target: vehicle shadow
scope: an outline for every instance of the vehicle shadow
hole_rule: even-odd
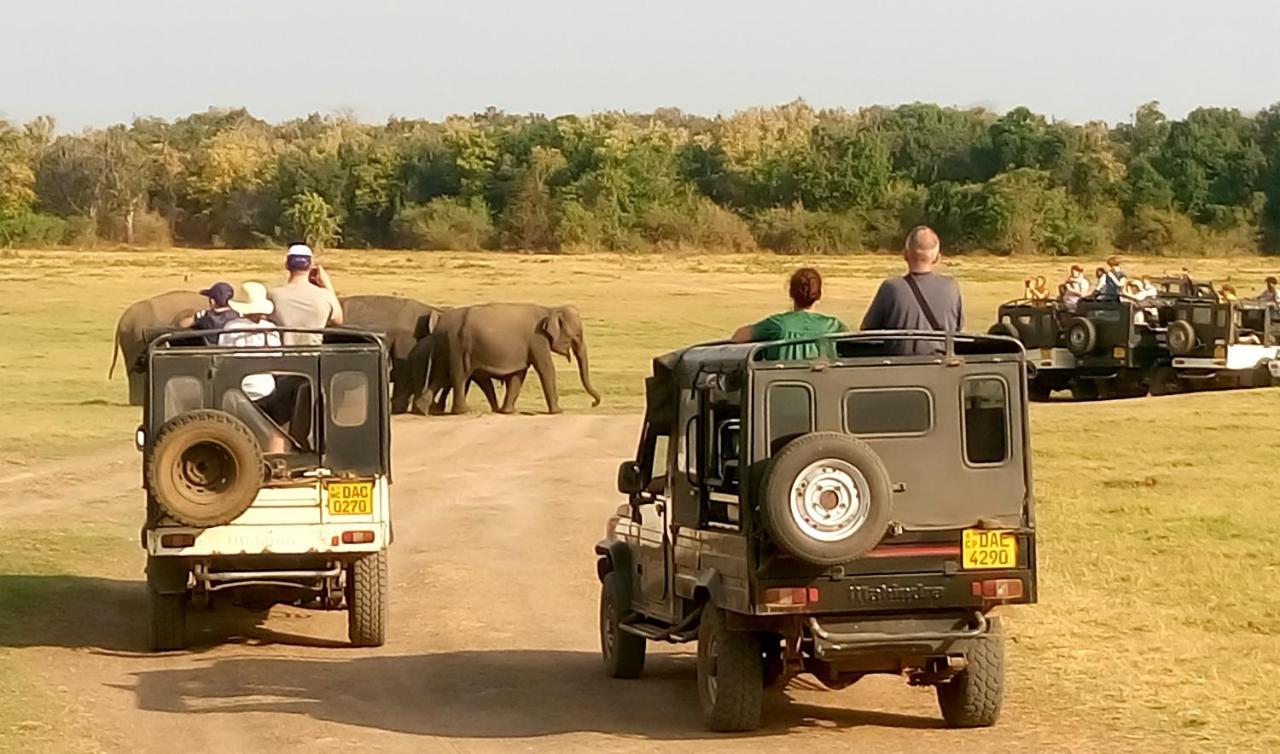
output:
[[[148,603],[145,581],[68,575],[0,575],[0,647],[16,648],[33,647],[87,648],[109,653],[148,654]],[[345,642],[287,634],[262,627],[268,614],[225,604],[212,611],[192,609],[188,618],[188,651],[198,653],[227,643],[258,644],[282,644],[318,647],[348,646]]]
[[[719,737],[704,730],[696,701],[693,659],[686,655],[651,655],[643,680],[627,681],[604,678],[596,652],[549,650],[475,650],[421,655],[375,656],[344,659],[240,658],[215,660],[189,668],[139,671],[133,688],[139,709],[185,714],[275,713],[299,715],[318,720],[409,734],[459,738],[525,738],[576,732],[595,732],[662,740]],[[920,729],[943,727],[940,719],[799,703],[780,691],[766,694],[765,729],[749,735],[768,736],[803,727],[846,728],[873,726]]]

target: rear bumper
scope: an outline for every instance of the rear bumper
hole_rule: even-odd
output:
[[[988,621],[982,612],[969,612],[899,616],[808,618],[804,631],[812,640],[812,655],[819,660],[832,661],[868,654],[877,654],[893,651],[904,654],[933,655],[963,652],[967,644],[988,632]]]
[[[203,529],[175,526],[162,526],[144,530],[144,546],[148,554],[154,557],[175,557],[192,558],[263,555],[335,555],[369,553],[385,549],[390,543],[390,524],[386,522],[350,522],[346,523],[273,525],[229,525]],[[163,539],[170,535],[186,535],[195,539],[191,546],[166,546]],[[365,533],[361,538],[372,536],[371,541],[347,544],[343,542],[343,535],[354,532]]]

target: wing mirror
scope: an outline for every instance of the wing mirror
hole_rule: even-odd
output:
[[[644,483],[639,464],[634,461],[629,460],[621,463],[618,470],[617,483],[617,488],[619,492],[630,496],[640,494],[644,488]]]

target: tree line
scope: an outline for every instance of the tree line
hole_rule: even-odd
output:
[[[856,110],[820,110],[800,101],[710,118],[665,108],[646,114],[610,112],[587,116],[512,115],[496,110],[434,122],[395,118],[376,126],[339,113],[270,124],[241,109],[214,109],[175,120],[151,118],[61,136],[48,116],[19,125],[0,120],[0,246],[88,245],[98,240],[124,244],[258,247],[300,238],[321,246],[418,249],[645,250],[668,247],[789,252],[842,252],[897,247],[905,231],[920,222],[935,226],[951,250],[985,249],[1000,253],[1082,254],[1116,248],[1142,253],[1207,253],[1232,250],[1280,250],[1280,103],[1253,115],[1226,108],[1199,108],[1180,120],[1168,119],[1154,102],[1140,106],[1129,122],[1070,124],[1019,107],[1004,114],[921,103]]]

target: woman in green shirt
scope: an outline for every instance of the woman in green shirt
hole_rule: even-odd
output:
[[[837,318],[814,311],[815,306],[822,296],[822,277],[816,269],[806,267],[795,270],[789,281],[789,292],[794,307],[789,311],[774,314],[756,323],[742,326],[732,334],[733,342],[755,342],[809,338],[846,331],[846,326]],[[800,343],[768,349],[765,357],[772,360],[806,360],[818,357],[818,349],[815,343]]]

